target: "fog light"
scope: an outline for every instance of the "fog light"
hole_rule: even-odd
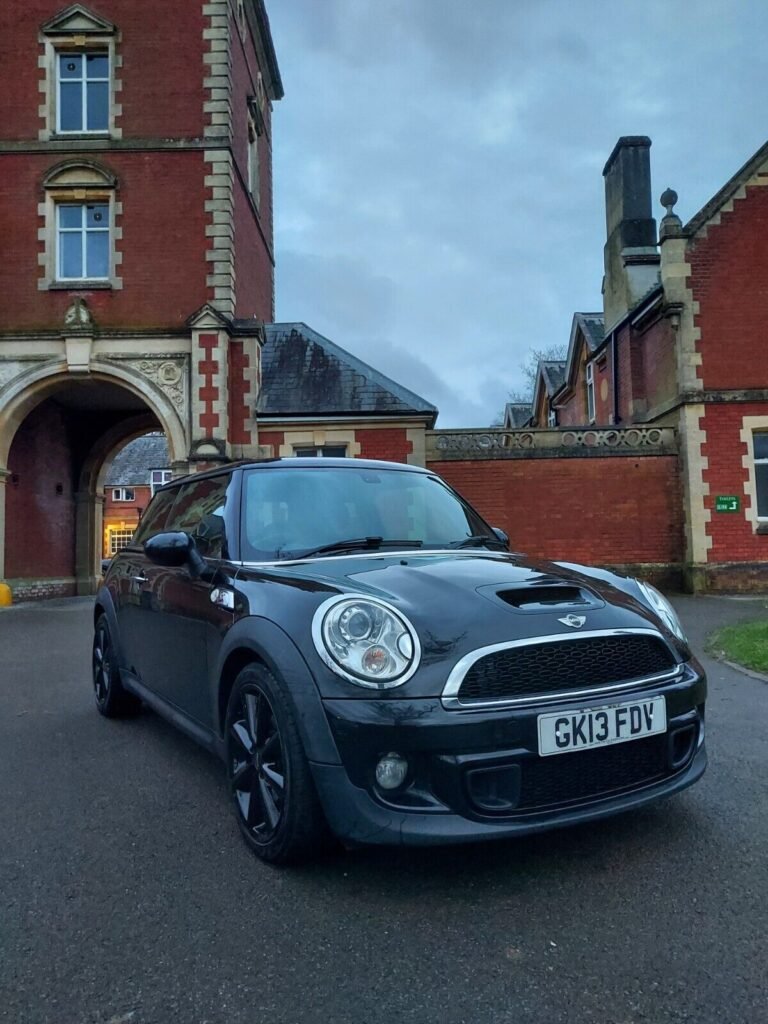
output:
[[[377,783],[382,789],[389,790],[397,789],[405,780],[408,770],[408,761],[397,753],[390,752],[379,760],[376,766],[375,774]]]

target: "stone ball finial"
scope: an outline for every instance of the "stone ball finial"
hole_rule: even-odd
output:
[[[673,209],[678,200],[678,194],[672,188],[668,188],[661,194],[660,201],[661,205],[666,208],[666,216],[674,216],[674,211]]]

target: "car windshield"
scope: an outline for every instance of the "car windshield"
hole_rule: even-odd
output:
[[[245,472],[244,511],[241,541],[244,560],[260,561],[300,557],[331,545],[343,551],[345,541],[353,549],[393,546],[391,542],[402,542],[404,547],[439,547],[469,545],[500,547],[500,542],[482,519],[437,478],[423,473],[360,467],[340,468],[269,467]]]

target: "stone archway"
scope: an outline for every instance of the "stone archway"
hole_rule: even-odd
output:
[[[177,407],[167,393],[128,366],[102,365],[92,360],[89,374],[74,375],[46,365],[20,375],[4,393],[0,419],[0,578],[10,582],[15,599],[93,592],[100,571],[103,480],[109,461],[126,442],[150,430],[162,430],[166,437],[172,462],[177,473],[188,471],[189,434]]]

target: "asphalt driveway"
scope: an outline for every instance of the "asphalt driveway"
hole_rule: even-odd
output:
[[[603,823],[510,843],[436,850],[342,853],[314,867],[279,871],[260,864],[244,848],[228,806],[220,764],[149,712],[130,722],[105,722],[93,708],[89,676],[90,602],[73,600],[0,612],[0,1020],[21,1024],[300,1024],[311,1021],[338,1024],[561,1024],[755,1023],[768,1019],[768,685],[704,658],[712,686],[708,714],[709,771],[700,785],[658,807]],[[697,649],[710,627],[760,614],[758,602],[686,598],[677,602]]]

